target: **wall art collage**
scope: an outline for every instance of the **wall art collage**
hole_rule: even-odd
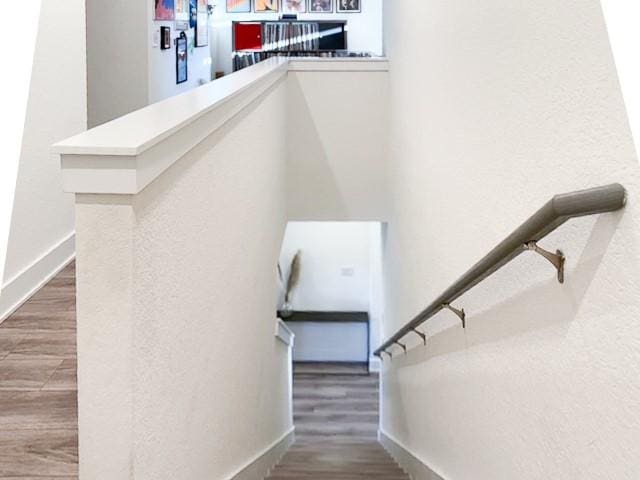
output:
[[[194,28],[193,41],[193,47],[206,47],[209,43],[209,9],[208,0],[155,0],[155,21],[174,22],[175,31],[180,33],[175,40],[176,52],[176,84],[185,83],[188,79],[188,61],[189,37],[186,32]],[[172,48],[171,26],[160,26],[160,49],[167,50]]]
[[[362,9],[361,3],[366,0],[226,0],[226,9],[227,13],[280,13],[284,14],[317,13],[360,13]]]

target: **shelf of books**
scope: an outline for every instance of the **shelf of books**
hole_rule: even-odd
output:
[[[293,21],[281,20],[256,22],[246,21],[233,23],[233,59],[234,71],[247,67],[273,56],[311,56],[330,57],[343,55],[347,50],[347,21]]]

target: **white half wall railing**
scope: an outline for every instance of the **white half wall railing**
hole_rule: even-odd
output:
[[[184,94],[158,103],[60,143],[53,148],[61,157],[65,190],[75,193],[76,212],[80,479],[172,479],[176,478],[261,479],[293,440],[291,400],[291,339],[281,324],[273,335],[277,293],[276,268],[285,227],[291,215],[291,202],[302,202],[289,186],[292,163],[308,160],[292,158],[291,122],[306,117],[317,149],[342,137],[323,114],[340,112],[334,120],[344,127],[384,130],[385,97],[386,61],[323,61],[306,63],[275,58]],[[316,175],[298,181],[311,183],[321,178],[338,199],[327,199],[314,213],[312,201],[296,211],[302,216],[334,214],[342,219],[385,215],[361,201],[361,190],[351,193],[362,182],[377,185],[386,168],[385,139],[380,137],[361,148],[373,155],[355,156],[351,170],[335,161],[348,162],[354,139],[346,150],[334,150],[324,158],[318,154],[306,168],[318,170]],[[351,116],[334,89],[340,85],[353,91],[356,101],[367,106],[368,120],[356,109]],[[306,100],[320,101],[323,90],[327,109],[314,117]],[[352,172],[361,168],[366,161],[373,174],[355,177]],[[371,198],[383,206],[384,192],[370,191]],[[364,140],[369,134],[351,129],[351,137]],[[292,68],[305,68],[303,85]]]

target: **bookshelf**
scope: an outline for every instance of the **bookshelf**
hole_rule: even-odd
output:
[[[233,22],[232,30],[233,66],[235,71],[242,69],[273,56],[316,56],[331,57],[347,50],[347,21],[317,20],[304,21],[300,20],[275,20],[273,21],[239,21]]]

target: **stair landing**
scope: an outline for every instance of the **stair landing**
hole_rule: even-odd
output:
[[[303,479],[326,480],[361,480],[365,479],[410,480],[377,440],[379,399],[378,401],[379,379],[377,374],[362,375],[362,369],[355,369],[351,375],[344,368],[338,369],[333,365],[318,364],[311,369],[307,366],[295,370],[294,379],[294,419],[296,427],[296,442],[269,476],[269,480]]]

